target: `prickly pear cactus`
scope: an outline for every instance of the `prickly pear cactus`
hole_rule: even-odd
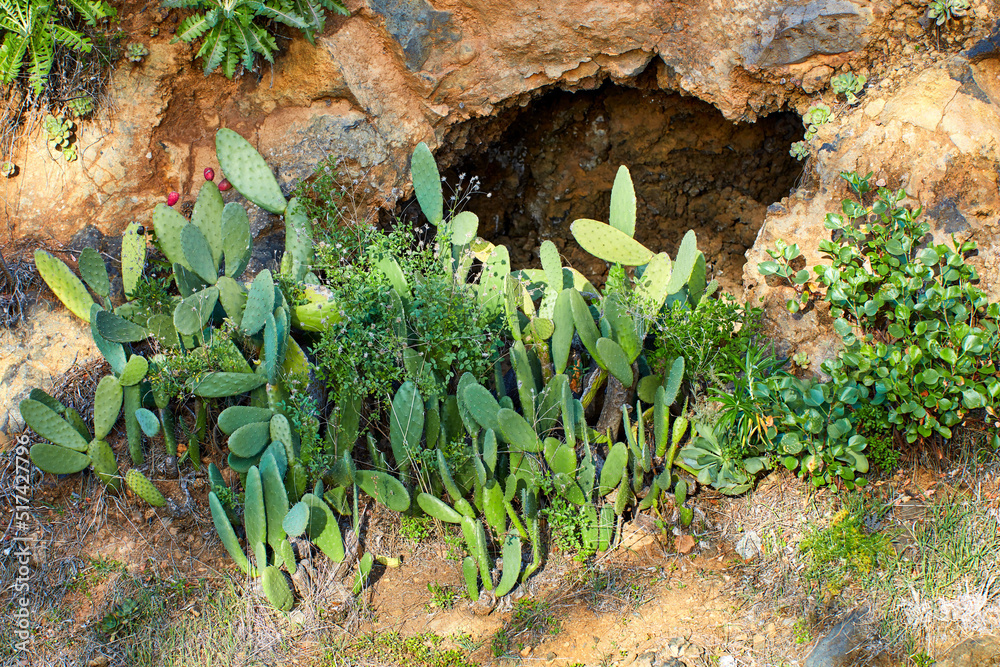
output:
[[[94,305],[94,301],[81,280],[77,277],[67,265],[46,251],[40,249],[35,251],[34,256],[35,264],[39,274],[56,295],[71,312],[81,319],[89,323],[90,319],[91,306]]]
[[[126,473],[125,480],[127,485],[135,494],[152,506],[157,507],[161,507],[165,505],[166,501],[164,497],[156,487],[139,471],[135,469],[131,469]]]
[[[217,132],[216,139],[217,157],[226,177],[240,193],[262,208],[272,213],[279,214],[285,211],[287,203],[275,178],[263,157],[241,136],[231,129],[223,128]]]

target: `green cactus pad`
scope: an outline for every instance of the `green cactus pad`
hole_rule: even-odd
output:
[[[302,535],[306,530],[309,524],[310,513],[309,506],[304,502],[298,502],[293,507],[288,510],[282,523],[282,527],[287,535],[295,537]]]
[[[611,447],[601,472],[598,493],[603,496],[609,494],[619,483],[622,479],[628,459],[628,449],[626,444],[619,442]]]
[[[101,307],[94,303],[91,308],[89,321],[92,337],[96,346],[100,351],[111,367],[114,373],[120,374],[124,368],[126,363],[126,358],[123,346],[119,343],[114,343],[104,338],[98,329],[97,324],[97,314],[103,310]]]
[[[77,277],[67,265],[46,251],[38,249],[34,254],[35,265],[38,272],[53,292],[74,315],[89,323],[91,319],[91,307],[95,304],[93,299],[81,280]]]
[[[164,497],[156,487],[139,471],[133,468],[126,473],[125,480],[129,488],[138,496],[144,500],[150,505],[156,507],[161,507],[165,505],[166,501]]]
[[[265,384],[267,378],[251,373],[213,372],[207,374],[198,381],[191,383],[191,390],[196,396],[208,398],[218,398],[239,395],[253,390]]]
[[[41,470],[54,474],[72,474],[81,471],[91,464],[91,459],[87,454],[60,446],[46,443],[36,443],[30,448],[29,455],[33,463]]]
[[[478,585],[478,581],[479,571],[475,560],[470,556],[466,556],[463,560],[462,566],[463,574],[467,589],[467,592],[471,600],[475,601],[478,600],[480,593]]]
[[[205,181],[201,187],[192,212],[191,222],[202,234],[206,240],[217,272],[223,256],[223,238],[222,217],[225,204],[217,185],[212,181]]]
[[[182,231],[188,222],[180,213],[160,202],[154,209],[152,216],[155,238],[155,244],[163,253],[171,264],[182,264],[186,269],[192,270],[184,255],[181,238]]]
[[[399,467],[407,464],[419,447],[424,425],[425,412],[422,398],[415,384],[411,381],[406,381],[398,389],[392,401],[390,419],[390,442],[396,462]]]
[[[264,268],[254,279],[248,296],[240,327],[247,335],[254,335],[262,329],[265,323],[267,315],[273,312],[275,304],[273,279],[269,270]]]
[[[479,221],[477,216],[473,213],[469,211],[463,211],[459,213],[450,221],[451,243],[456,246],[462,246],[470,244],[476,237]]]
[[[227,464],[230,469],[239,474],[247,474],[250,468],[258,464],[260,460],[261,454],[248,458],[239,457],[230,452],[227,457]]]
[[[309,303],[297,305],[292,309],[291,321],[294,326],[304,331],[317,332],[323,331],[338,323],[342,320],[339,303],[335,300],[332,291],[324,287],[311,285],[306,287],[303,296]]]
[[[132,386],[137,384],[145,377],[149,367],[148,361],[142,355],[134,354],[128,360],[123,370],[118,379],[119,383],[124,387]]]
[[[257,422],[269,422],[274,414],[270,408],[246,406],[232,406],[222,411],[218,418],[218,425],[220,430],[227,435],[232,435],[236,430],[245,425]]]
[[[695,266],[699,254],[696,236],[694,230],[689,230],[682,239],[672,270],[671,276],[666,288],[667,295],[679,292],[687,283]]]
[[[582,248],[592,255],[610,263],[617,263],[626,266],[641,266],[646,264],[653,258],[653,253],[644,246],[625,233],[607,224],[589,219],[577,219],[571,226],[571,231],[574,237]]]
[[[425,493],[419,493],[417,496],[417,503],[424,512],[434,518],[450,523],[461,523],[462,515],[446,503],[435,496]]]
[[[410,497],[404,485],[394,477],[380,471],[356,471],[355,480],[359,488],[377,501],[396,512],[404,512],[410,508]]]
[[[244,309],[247,297],[245,292],[241,286],[234,280],[227,276],[221,276],[217,281],[216,286],[219,290],[219,300],[227,316],[238,326],[241,324]]]
[[[581,293],[575,288],[568,293],[576,331],[585,347],[598,364],[603,366],[603,360],[596,344],[600,334],[589,309]]]
[[[536,453],[542,450],[543,444],[530,424],[518,413],[511,409],[503,408],[498,412],[498,420],[500,427],[500,434],[516,451]]]
[[[239,277],[245,269],[252,255],[252,238],[248,215],[243,207],[237,203],[231,202],[225,205],[222,216],[222,243],[225,268],[225,275],[234,278]]]
[[[208,241],[200,229],[195,224],[188,224],[181,230],[181,246],[188,264],[196,275],[208,285],[214,284],[218,277],[218,265],[214,257]]]
[[[672,364],[668,375],[664,384],[665,392],[664,400],[668,406],[673,404],[677,399],[685,373],[685,360],[683,356],[679,356]]]
[[[58,414],[64,414],[67,409],[62,403],[44,391],[38,388],[34,388],[30,390],[28,398],[42,403]]]
[[[266,539],[266,516],[264,504],[263,488],[259,470],[255,465],[248,470],[244,488],[245,492],[244,521],[248,546],[251,550],[256,550],[258,544],[263,544]],[[263,567],[265,562],[257,562],[258,568]]]
[[[111,312],[101,310],[96,313],[96,320],[97,328],[103,338],[112,343],[135,342],[144,341],[150,334],[145,328],[127,320]]]
[[[289,203],[285,215],[285,255],[288,259],[288,271],[286,275],[297,283],[301,283],[313,262],[314,251],[311,222],[304,208],[294,197]]]
[[[313,494],[305,494],[302,499],[301,504],[305,504],[309,509],[309,523],[307,529],[307,534],[310,540],[335,562],[342,562],[346,556],[341,531],[336,518],[327,504],[320,498]]]
[[[242,458],[250,458],[260,453],[267,445],[269,441],[269,426],[267,422],[253,422],[245,425],[237,429],[228,439],[228,447],[233,454]]]
[[[615,294],[605,299],[604,306],[604,317],[610,323],[614,335],[613,340],[618,343],[625,353],[630,364],[637,359],[642,349],[642,342],[639,338],[635,321],[620,302]]]
[[[128,447],[133,466],[141,465],[144,459],[142,447],[142,430],[136,414],[140,409],[141,399],[139,385],[133,385],[123,388],[123,411],[126,427]]]
[[[469,412],[470,416],[484,428],[499,432],[500,426],[497,416],[500,410],[499,403],[488,390],[477,382],[470,382],[466,386],[461,396],[463,406]]]
[[[276,377],[276,373],[279,368],[277,356],[278,354],[278,335],[276,329],[277,328],[274,317],[272,313],[267,313],[265,317],[265,324],[263,328],[263,343],[261,351],[261,368],[263,375],[267,378],[268,382],[274,384]]]
[[[281,414],[275,414],[271,419],[269,423],[269,432],[271,440],[286,443],[292,443],[294,438],[291,426],[287,418]]]
[[[180,344],[177,331],[174,326],[172,316],[161,314],[151,316],[148,320],[146,324],[151,336],[155,338],[158,344],[167,349],[177,349]]]
[[[25,422],[41,437],[65,448],[79,452],[86,452],[88,447],[88,441],[84,439],[78,431],[49,407],[41,402],[30,399],[24,399],[19,405],[19,409]]]
[[[608,551],[614,531],[615,520],[614,509],[612,505],[604,505],[601,509],[599,517],[598,534],[598,549],[601,551]]]
[[[463,534],[470,552],[475,558],[479,566],[480,574],[484,587],[488,590],[493,591],[490,561],[484,526],[481,521],[463,517],[462,524]]]
[[[422,211],[432,225],[437,226],[443,221],[444,214],[441,178],[435,160],[426,143],[420,142],[414,150],[411,160],[411,172],[415,193],[419,204]]]
[[[183,299],[177,305],[173,314],[173,321],[175,329],[181,334],[187,336],[192,336],[199,333],[207,324],[213,313],[219,297],[219,289],[213,286],[197,292]]]
[[[104,484],[118,490],[121,486],[121,478],[118,474],[118,468],[114,454],[110,446],[105,440],[95,439],[90,444],[88,452],[94,471]]]
[[[104,260],[98,251],[89,247],[82,250],[78,261],[78,265],[81,276],[88,286],[99,296],[106,297],[110,295],[111,286]]]
[[[367,551],[358,562],[354,585],[352,591],[354,595],[360,594],[364,588],[369,576],[374,562],[374,556]]]
[[[532,368],[523,341],[516,340],[511,348],[511,362],[514,367],[521,407],[525,419],[530,423],[535,423],[535,399],[538,392]]]
[[[123,399],[123,390],[117,379],[110,374],[101,379],[97,387],[94,402],[94,436],[98,439],[105,439],[116,423],[121,410]]]
[[[146,241],[145,236],[138,233],[139,223],[134,221],[128,225],[123,233],[121,251],[121,266],[123,285],[126,296],[132,296],[144,270],[146,253]]]
[[[239,133],[225,127],[216,133],[217,158],[226,177],[238,191],[248,199],[262,208],[272,213],[279,214],[285,210],[287,203],[273,174],[263,157]]]
[[[672,263],[667,253],[659,253],[654,256],[637,282],[635,291],[639,298],[644,314],[648,317],[653,317],[662,307],[668,294],[667,287],[672,277]]]
[[[555,301],[552,317],[553,317],[554,330],[551,338],[552,358],[557,374],[565,373],[575,332],[576,332],[572,308],[571,295],[574,290],[570,289],[565,289],[560,291]]]
[[[282,523],[289,508],[287,493],[273,455],[267,453],[262,457],[259,469],[263,486],[267,525],[267,542],[276,552],[280,547],[280,543],[285,540],[286,534],[282,527]]]
[[[145,408],[140,408],[135,411],[135,415],[143,432],[146,436],[151,438],[156,436],[159,432],[160,428],[160,424],[159,420],[153,412]]]
[[[479,303],[487,315],[494,315],[500,312],[504,299],[504,287],[506,279],[510,272],[510,265],[509,252],[506,247],[501,245],[494,248],[484,265],[480,279],[477,298]]]
[[[93,437],[89,428],[79,413],[74,407],[66,409],[64,418],[88,443]]]
[[[504,494],[504,490],[500,483],[495,480],[489,480],[483,490],[483,514],[487,523],[496,534],[501,534],[506,530],[507,524],[507,515]]]
[[[222,505],[214,491],[209,493],[209,503],[214,525],[222,543],[231,557],[246,575],[251,573],[248,559],[240,546],[239,541]]]
[[[292,609],[294,602],[293,595],[285,575],[278,567],[271,565],[264,568],[262,572],[261,579],[262,590],[270,603],[276,608],[282,611],[288,611]]]
[[[632,181],[627,167],[620,166],[613,185],[611,197],[610,214],[610,225],[630,237],[634,237],[636,218],[636,198]]]
[[[503,562],[501,578],[494,593],[497,597],[502,597],[511,591],[517,582],[521,572],[522,555],[521,550],[521,540],[517,532],[512,532],[505,537],[502,550]]]
[[[597,346],[600,356],[604,363],[601,365],[607,370],[626,388],[631,387],[633,379],[633,374],[628,356],[622,348],[613,340],[603,337],[597,340]]]

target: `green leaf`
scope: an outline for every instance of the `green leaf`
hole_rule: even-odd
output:
[[[616,176],[611,195],[610,216],[610,225],[630,237],[634,237],[636,220],[636,198],[632,181],[627,167],[620,166]]]

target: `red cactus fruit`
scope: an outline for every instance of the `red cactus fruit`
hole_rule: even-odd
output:
[[[204,178],[208,181],[213,181],[215,176],[214,170],[209,167],[204,170]]]
[[[178,192],[174,191],[170,192],[167,198],[167,206],[174,206],[179,200],[180,196]]]
[[[224,178],[219,184],[219,191],[225,191],[229,190],[232,186],[228,180]]]

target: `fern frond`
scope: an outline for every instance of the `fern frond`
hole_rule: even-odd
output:
[[[259,2],[248,2],[249,6],[257,7],[257,14],[295,28],[302,30],[308,29],[309,25],[303,18],[296,13],[280,6],[276,6]]]
[[[116,11],[112,7],[102,0],[68,0],[69,4],[80,14],[89,25],[96,27],[98,20],[116,15]]]
[[[53,24],[50,26],[52,38],[56,42],[62,44],[77,52],[89,53],[92,49],[92,44],[90,39],[76,31],[59,24]]]
[[[0,84],[9,85],[17,77],[21,70],[23,59],[29,43],[29,39],[22,35],[10,32],[5,35],[3,43],[0,47]]]
[[[249,33],[252,48],[269,62],[273,64],[274,60],[273,55],[278,48],[274,39],[264,28],[257,26],[251,26]]]
[[[30,43],[30,63],[28,68],[29,82],[36,97],[41,95],[46,80],[51,70],[54,59],[53,41],[51,32],[43,29],[33,34]]]
[[[213,72],[223,61],[227,49],[228,35],[224,29],[225,24],[221,24],[214,27],[206,38],[199,55],[203,55],[204,68],[204,72],[206,76]]]
[[[309,42],[314,45],[313,33],[322,31],[325,24],[325,14],[322,7],[313,0],[295,0],[294,8],[309,24],[309,28],[303,30]]]
[[[190,9],[205,9],[210,5],[204,0],[164,0],[160,3],[162,7],[167,8]]]
[[[317,0],[326,9],[342,15],[349,16],[350,12],[346,7],[341,0]],[[305,0],[310,1],[312,0]]]
[[[179,26],[172,42],[180,41],[184,41],[189,43],[202,36],[211,26],[205,15],[201,14],[195,14],[183,20]]]
[[[234,36],[231,31],[230,36],[230,44],[226,52],[223,64],[223,74],[229,79],[233,79],[239,59],[240,51],[232,45],[232,40]]]
[[[250,28],[244,26],[238,21],[234,21],[230,23],[229,53],[227,56],[227,61],[233,59],[233,65],[232,70],[235,71],[235,64],[241,55],[244,67],[248,70],[252,70],[254,65],[254,53],[246,33],[250,31]],[[232,74],[227,76],[232,79]]]

